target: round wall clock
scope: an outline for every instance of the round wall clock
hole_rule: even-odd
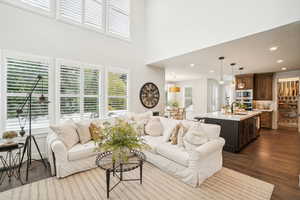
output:
[[[159,89],[158,88],[154,83],[150,82],[148,82],[143,85],[140,91],[140,100],[144,107],[149,108],[153,108],[158,104],[160,97]]]

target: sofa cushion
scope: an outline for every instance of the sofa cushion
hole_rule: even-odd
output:
[[[183,139],[184,139],[184,145],[187,150],[193,150],[199,146],[208,142],[209,141],[209,137],[208,137],[206,132],[204,130],[202,126],[198,125],[191,127],[185,135]]]
[[[213,124],[199,123],[201,124],[199,124],[207,135],[210,141],[218,138],[220,134],[221,128],[219,125]]]
[[[72,148],[72,147],[78,143],[79,143],[79,138],[78,134],[76,130],[76,125],[75,125],[73,120],[68,120],[63,123],[58,125],[51,125],[50,127],[57,135],[59,140],[60,140],[64,143],[67,148],[68,149]]]
[[[160,118],[158,117],[151,117],[148,122],[145,126],[145,132],[147,135],[154,136],[161,136],[163,133],[163,127],[160,121]]]
[[[162,143],[164,143],[163,138],[163,136],[154,137],[152,136],[146,135],[148,136],[144,136],[143,138],[145,143],[149,145],[150,147],[150,149],[148,151],[152,153],[157,154],[157,151],[156,150],[158,145]]]
[[[152,111],[146,111],[148,112],[134,114],[133,116],[133,120],[136,121],[149,120],[152,115],[153,117],[153,115]]]
[[[98,141],[102,139],[103,137],[103,129],[104,129],[103,125],[97,124],[96,125],[93,121],[93,123],[90,123],[89,130],[91,137],[92,140],[94,141]]]
[[[160,119],[164,129],[163,134],[164,141],[167,142],[169,141],[172,134],[174,130],[179,122],[177,120],[166,118],[161,117]]]
[[[85,144],[77,144],[70,149],[68,151],[68,160],[71,161],[83,159],[88,157],[93,156],[97,154],[96,150],[95,152],[96,145],[94,141],[91,141]]]
[[[157,153],[166,158],[182,165],[188,167],[189,161],[189,156],[188,152],[183,149],[178,147],[177,145],[173,145],[169,142],[170,143],[163,143],[159,144],[156,148]]]
[[[180,127],[178,131],[177,142],[178,147],[183,148],[184,148],[184,143],[183,139],[186,133],[188,132],[189,128],[190,127],[186,127],[186,125],[181,122],[180,125]]]
[[[90,141],[91,139],[91,134],[89,129],[90,123],[90,121],[88,120],[84,121],[82,121],[74,123],[76,124],[76,129],[78,133],[81,145],[82,144],[84,144]]]

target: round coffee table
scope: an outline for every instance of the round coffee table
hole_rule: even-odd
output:
[[[96,165],[102,169],[106,170],[106,182],[107,198],[109,198],[109,194],[120,182],[125,181],[140,181],[140,184],[142,184],[142,180],[143,164],[146,158],[145,154],[139,151],[135,150],[131,150],[128,156],[128,161],[124,162],[113,162],[112,159],[112,152],[107,152],[99,153],[96,158]],[[123,177],[123,173],[131,171],[136,169],[140,167],[140,174],[139,178],[135,179],[124,179]],[[112,172],[113,176],[118,178],[119,180],[114,186],[110,187],[110,176]]]

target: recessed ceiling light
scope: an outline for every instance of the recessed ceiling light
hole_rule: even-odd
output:
[[[269,50],[271,51],[275,51],[279,48],[276,46],[272,46],[274,47],[270,47]]]
[[[190,64],[190,67],[194,67],[196,65],[194,64]]]
[[[277,60],[277,63],[282,63],[284,61],[280,59],[281,60]]]
[[[214,70],[211,70],[208,72],[213,73],[214,73]]]
[[[282,67],[281,70],[287,70],[287,68],[286,67]]]

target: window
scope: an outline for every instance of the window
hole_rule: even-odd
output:
[[[48,99],[49,97],[48,90],[48,85],[50,66],[50,59],[31,56],[26,55],[14,54],[6,52],[4,55],[4,66],[5,64],[4,74],[2,71],[2,80],[5,80],[2,88],[2,92],[1,97],[4,107],[4,116],[1,116],[3,121],[4,130],[20,130],[20,126],[24,126],[26,130],[28,127],[28,121],[25,119],[28,118],[29,110],[28,104],[24,107],[22,115],[18,119],[16,112],[20,105],[21,106],[37,80],[38,75],[40,75],[44,78],[40,81],[32,95],[32,129],[39,129],[48,128],[49,124],[49,104],[42,104],[38,103],[38,97],[40,97],[43,91],[44,96]]]
[[[60,101],[59,109],[60,119],[63,120],[67,119],[98,118],[100,115],[100,103],[101,95],[100,91],[101,73],[102,75],[101,67],[87,65],[79,63],[73,63],[61,61],[58,61],[60,89],[59,90],[59,103]]]
[[[3,2],[45,15],[50,16],[54,18],[54,13],[56,13],[56,19],[72,24],[78,25],[82,27],[94,30],[112,36],[129,41],[130,37],[130,0],[0,0],[0,2]]]
[[[193,104],[192,99],[192,87],[184,87],[184,104],[185,108],[187,108],[191,106]]]
[[[75,23],[88,26],[95,29],[102,30],[103,28],[103,8],[104,8],[103,4],[103,0],[58,0],[59,5],[58,8],[57,14],[59,19],[65,20],[69,22]]]
[[[1,0],[4,2],[16,6],[27,9],[27,10],[34,11],[40,14],[51,15],[53,14],[53,4],[54,0]]]
[[[124,72],[116,70],[117,71],[109,71],[108,74],[108,88],[107,103],[108,103],[107,107],[107,111],[109,116],[117,115],[118,113],[125,112],[128,110],[128,72]]]
[[[130,38],[130,0],[108,0],[107,16],[108,26],[107,30],[109,33],[117,35],[126,38]]]

